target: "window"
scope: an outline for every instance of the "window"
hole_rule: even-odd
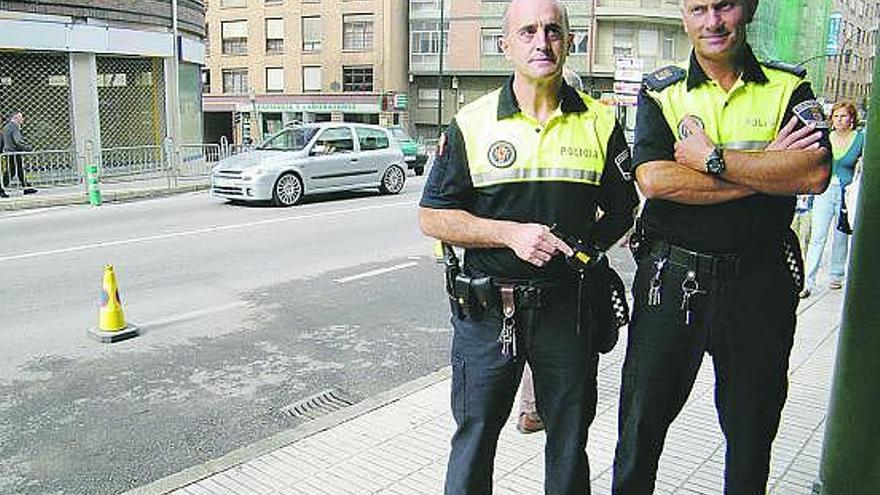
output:
[[[266,34],[266,54],[276,54],[283,53],[284,47],[284,21],[280,18],[269,18],[265,20]]]
[[[266,93],[277,92],[284,92],[284,70],[280,67],[270,67],[266,69]]]
[[[312,127],[295,127],[284,130],[277,135],[271,138],[258,147],[261,149],[266,150],[289,151],[298,151],[303,150],[315,134],[318,128]]]
[[[372,150],[385,149],[389,147],[389,141],[386,132],[378,129],[356,128],[361,150],[366,151]]]
[[[499,44],[502,37],[502,32],[500,28],[483,28],[481,31],[481,51],[483,55],[501,55],[502,51]]]
[[[411,49],[413,54],[439,54],[440,33],[438,21],[428,21],[421,20],[412,22],[411,35]],[[444,24],[444,53],[448,53],[448,30],[449,26],[448,22]]]
[[[373,91],[373,66],[345,66],[343,69],[343,92],[369,92]]]
[[[248,69],[225,69],[222,71],[223,85],[223,93],[238,94],[248,93],[249,89],[248,80]]]
[[[347,128],[331,128],[324,131],[319,137],[316,143],[316,147],[321,146],[324,154],[328,154],[350,152],[354,151],[354,143],[351,131]]]
[[[664,31],[662,35],[661,58],[664,60],[675,60],[675,33],[671,31]]]
[[[310,16],[308,17],[302,17],[302,27],[303,51],[309,52],[320,51],[322,39],[321,18],[320,16]]]
[[[211,72],[209,68],[202,68],[201,74],[202,92],[205,94],[211,94],[211,83],[210,78]]]
[[[343,50],[354,51],[366,51],[372,49],[373,39],[373,16],[370,14],[347,14],[343,16]]]
[[[410,9],[411,13],[416,13],[434,11],[439,11],[439,0],[411,0],[410,5]]]
[[[653,29],[640,29],[638,32],[638,55],[641,57],[657,57],[659,32]]]
[[[628,57],[633,55],[633,41],[635,34],[635,29],[620,27],[615,26],[613,33],[613,55],[616,57],[623,56]]]
[[[247,21],[239,21],[221,22],[222,53],[236,55],[247,54],[247,44],[248,38]]]
[[[303,92],[316,91],[321,91],[322,87],[322,71],[320,66],[304,66],[302,69]]]
[[[588,28],[575,28],[570,29],[573,36],[573,43],[570,50],[571,54],[588,54]]]
[[[437,108],[439,103],[439,90],[435,88],[430,89],[418,89],[418,106],[421,108]]]

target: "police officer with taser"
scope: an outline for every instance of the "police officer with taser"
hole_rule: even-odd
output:
[[[774,63],[759,64],[744,37],[758,0],[683,0],[684,26],[694,47],[688,64],[663,68],[647,76],[639,100],[633,157],[637,184],[648,199],[631,243],[639,263],[633,286],[634,307],[623,374],[619,415],[619,437],[614,466],[613,494],[621,495],[651,494],[666,431],[687,400],[705,351],[712,355],[716,379],[715,400],[721,427],[726,439],[725,494],[765,494],[771,446],[786,396],[788,362],[796,324],[795,314],[803,273],[798,242],[790,227],[797,193],[821,193],[830,176],[827,125],[801,68]]]
[[[445,149],[432,166],[420,205],[420,223],[425,234],[466,249],[462,276],[449,284],[453,301],[452,384],[452,412],[457,424],[446,476],[446,495],[491,494],[494,457],[499,434],[509,416],[525,360],[533,369],[538,411],[546,424],[545,493],[581,495],[590,493],[586,452],[587,429],[595,414],[597,350],[607,340],[596,332],[597,305],[611,306],[607,297],[596,301],[594,286],[585,288],[579,273],[564,260],[583,260],[586,267],[630,227],[638,196],[626,175],[630,163],[629,150],[611,109],[564,84],[561,71],[572,40],[565,8],[556,0],[513,0],[505,15],[501,48],[514,67],[514,74],[503,87],[462,108],[447,129]],[[578,253],[550,230],[556,224],[561,234],[584,240]],[[596,222],[597,208],[605,214]]]

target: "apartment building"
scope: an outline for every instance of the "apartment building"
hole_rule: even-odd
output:
[[[833,0],[832,10],[828,33],[828,66],[825,74],[824,97],[827,102],[834,102],[843,99],[851,100],[863,111],[866,107],[871,94],[878,42],[878,26],[880,26],[880,0]]]
[[[230,142],[259,141],[289,122],[350,121],[387,125],[398,124],[407,125],[406,70],[407,45],[406,34],[406,0],[208,0],[207,7],[208,54],[203,79],[206,142],[216,142],[225,136]]]
[[[0,2],[0,115],[4,120],[11,112],[25,113],[25,135],[40,150],[76,150],[79,156],[87,144],[94,149],[137,146],[158,146],[169,136],[180,142],[201,143],[200,65],[203,61],[204,7],[200,0],[178,0],[176,12],[171,2],[158,0],[122,1],[109,0],[42,2],[12,0]]]
[[[410,49],[409,70],[412,128],[416,135],[425,139],[436,139],[439,126],[445,125],[462,105],[501,85],[512,71],[499,48],[503,13],[510,0],[409,0]],[[615,98],[613,87],[618,60],[623,59],[647,72],[686,58],[690,45],[681,25],[679,0],[579,0],[562,2],[567,8],[574,41],[567,65],[580,74],[595,97],[621,105],[621,115],[632,125],[634,121],[633,99],[623,102]],[[443,57],[439,57],[442,37]]]

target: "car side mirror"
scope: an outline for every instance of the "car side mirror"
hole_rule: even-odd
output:
[[[317,144],[312,147],[310,154],[311,156],[324,155],[327,151],[325,146],[322,144]]]

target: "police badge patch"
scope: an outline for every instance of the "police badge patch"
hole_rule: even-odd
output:
[[[814,124],[817,129],[827,129],[828,125],[827,121],[822,110],[821,104],[815,100],[806,100],[793,107],[793,112],[804,125]]]
[[[684,124],[685,123],[685,119],[690,118],[696,122],[700,128],[705,130],[705,126],[702,120],[698,116],[692,115],[687,115],[679,121],[678,128],[679,139],[683,140],[690,136],[691,133]]]
[[[630,159],[630,154],[628,149],[625,149],[615,157],[614,162],[620,171],[623,177],[627,182],[632,180],[630,169],[630,163],[628,163]]]
[[[489,148],[488,155],[488,159],[491,165],[497,168],[506,168],[512,165],[516,159],[516,150],[511,142],[500,140],[493,143]]]

